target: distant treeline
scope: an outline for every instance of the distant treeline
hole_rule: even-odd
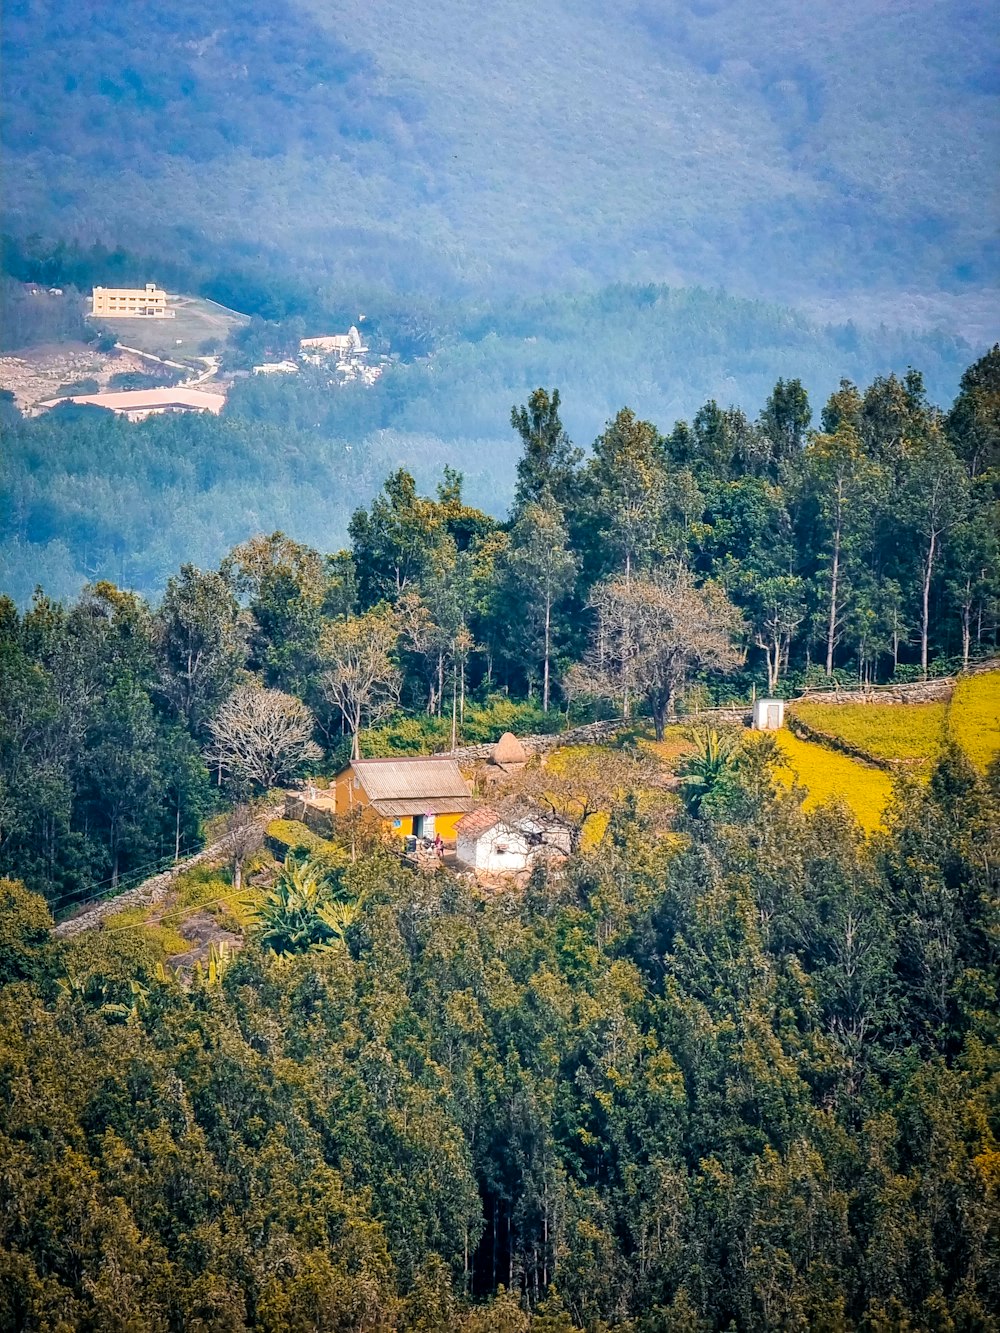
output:
[[[580,442],[592,441],[626,401],[640,418],[660,424],[693,417],[709,400],[750,417],[769,396],[776,376],[801,381],[814,401],[825,401],[842,375],[867,385],[920,363],[931,401],[950,400],[972,355],[961,341],[941,335],[914,337],[853,327],[819,327],[788,310],[705,291],[618,286],[585,296],[557,296],[462,307],[443,302],[408,305],[373,292],[343,296],[340,307],[318,295],[312,313],[253,318],[227,356],[236,362],[281,355],[302,336],[360,325],[373,357],[391,356],[374,387],[332,385],[321,371],[239,381],[221,420],[157,419],[131,426],[96,410],[81,415],[67,409],[25,422],[7,408],[0,488],[0,583],[23,605],[39,581],[56,596],[74,596],[87,580],[106,578],[155,596],[180,563],[216,564],[228,548],[260,530],[282,529],[296,539],[327,550],[344,543],[351,512],[374,495],[386,474],[403,465],[427,488],[447,465],[464,473],[467,498],[499,518],[512,500],[517,441],[505,428],[511,401],[523,401],[537,383],[560,383],[567,429]],[[21,345],[81,334],[77,289],[64,284],[109,281],[108,251],[47,246],[15,252],[17,273],[62,286],[66,297],[32,297],[11,277],[2,287],[9,300],[6,327]],[[150,268],[123,254],[115,281],[145,281]],[[196,281],[184,287],[209,291],[252,312],[258,309],[244,291],[228,293]]]

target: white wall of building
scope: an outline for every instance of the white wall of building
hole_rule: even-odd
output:
[[[529,868],[535,856],[542,848],[530,837],[532,833],[543,833],[544,847],[568,854],[570,850],[570,836],[567,829],[543,829],[542,825],[527,824],[514,829],[501,822],[474,838],[463,836],[459,829],[456,846],[456,858],[462,864],[478,872],[489,874],[515,874]]]

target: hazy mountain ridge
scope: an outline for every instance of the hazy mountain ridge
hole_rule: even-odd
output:
[[[200,233],[244,247],[294,252],[319,281],[365,277],[408,290],[533,289],[618,280],[706,283],[792,302],[856,293],[910,294],[926,288],[950,295],[945,312],[973,297],[967,326],[983,332],[974,291],[995,278],[995,142],[983,128],[995,119],[996,93],[987,62],[994,19],[985,5],[949,3],[812,8],[712,3],[633,4],[611,12],[602,6],[511,0],[499,14],[452,0],[428,8],[296,0],[270,5],[150,8],[103,11],[98,26],[63,0],[45,7],[29,2],[9,6],[5,32],[11,210],[23,228],[43,222],[116,239]],[[124,187],[129,208],[112,204]]]

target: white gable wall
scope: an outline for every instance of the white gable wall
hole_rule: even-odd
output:
[[[495,874],[515,873],[526,868],[529,860],[529,845],[527,837],[522,833],[499,824],[487,830],[474,840],[459,839],[456,850],[458,860],[478,871]]]
[[[542,826],[526,821],[523,827],[514,829],[500,822],[474,838],[458,834],[456,849],[457,860],[472,869],[489,874],[514,874],[529,868],[539,848],[537,843],[529,841],[529,834],[543,832],[544,843],[568,854],[570,849],[568,830],[544,830]]]

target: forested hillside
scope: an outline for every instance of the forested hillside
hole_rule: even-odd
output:
[[[247,673],[310,710],[326,768],[336,764],[356,734],[403,710],[364,743],[407,750],[461,739],[495,739],[512,718],[492,712],[498,693],[554,730],[560,713],[644,715],[658,734],[691,683],[721,698],[788,692],[809,679],[866,682],[923,675],[996,652],[1000,610],[998,471],[1000,464],[1000,348],[968,369],[948,415],[929,404],[918,375],[877,380],[863,392],[846,381],[829,397],[813,430],[809,398],[798,380],[779,380],[756,421],[710,402],[666,435],[624,408],[583,455],[562,427],[560,395],[538,388],[512,416],[513,501],[504,521],[471,504],[459,473],[446,468],[429,494],[406,469],[392,469],[370,505],[354,508],[345,551],[310,547],[281,532],[240,542],[213,570],[211,559],[171,570],[159,604],[100,581],[65,606],[39,592],[26,613],[4,602],[2,834],[5,865],[57,902],[84,895],[88,887],[130,875],[197,838],[200,818],[215,800],[203,760],[212,716]],[[140,430],[86,409],[69,421],[81,452],[119,448],[121,480],[107,494],[108,512],[127,500],[143,461],[131,441],[161,440],[155,466],[162,486],[199,483],[209,497],[222,468],[244,470],[243,504],[254,504],[253,470],[281,453],[347,510],[353,490],[338,495],[330,456],[313,456],[289,433],[241,419],[164,419]],[[67,485],[57,533],[63,541],[86,540],[85,496]],[[164,558],[144,528],[135,528],[119,547],[122,562]],[[191,510],[191,556],[203,560],[198,524],[213,522],[210,511]],[[351,672],[370,681],[370,695],[351,694]]]
[[[807,812],[772,737],[697,725],[697,706],[817,683],[918,679],[997,654],[1000,621],[998,347],[968,369],[948,413],[931,406],[917,373],[835,388],[816,421],[801,382],[779,379],[756,420],[711,402],[667,434],[623,408],[584,454],[563,429],[557,392],[538,388],[512,412],[512,506],[502,521],[470,503],[450,468],[429,494],[402,468],[348,521],[349,548],[332,555],[275,532],[240,543],[214,568],[184,564],[157,604],[101,581],[66,605],[37,593],[28,611],[0,602],[0,932],[0,1331],[209,1330],[584,1333],[797,1329],[989,1329],[1000,1298],[997,1195],[1000,764],[994,689],[966,725],[942,725],[921,771],[898,770],[886,812],[864,830],[836,797]],[[402,863],[399,841],[364,817],[337,816],[324,837],[294,820],[254,822],[283,787],[321,782],[352,754],[418,754],[594,718],[613,722],[603,745],[526,763],[490,799],[560,819],[570,851],[506,886]],[[118,894],[210,837],[215,858],[176,881],[171,900],[116,912],[72,939],[50,929],[82,900]],[[142,432],[85,412],[72,424],[93,448],[163,435],[178,468],[211,468],[213,452],[178,446],[193,424],[162,420]],[[205,439],[251,442],[256,384],[246,397]],[[216,944],[185,963],[187,922]]]
[[[65,944],[53,943],[43,902],[4,882],[0,899],[0,1154],[8,1204],[0,1216],[0,1325],[6,1333],[55,1330],[439,1330],[443,1333],[659,1333],[727,1329],[991,1329],[999,1300],[996,1188],[998,1115],[996,906],[1000,793],[953,754],[897,804],[888,835],[869,846],[836,810],[803,817],[793,796],[776,796],[762,753],[707,816],[683,824],[684,851],[671,853],[626,803],[614,812],[606,841],[557,880],[536,877],[526,895],[483,900],[446,876],[422,879],[375,852],[344,871],[336,892],[361,903],[343,941],[279,957],[262,941],[184,987],[161,970],[152,938],[128,925]]]
[[[871,1],[846,7],[718,2],[604,6],[557,0],[473,11],[452,1],[416,11],[409,5],[290,0],[264,5],[174,3],[89,9],[60,1],[14,0],[6,7],[3,37],[4,143],[9,164],[5,205],[16,230],[193,256],[210,247],[232,266],[293,267],[305,285],[332,291],[361,281],[388,290],[447,295],[575,288],[611,281],[702,283],[803,305],[835,298],[848,313],[908,324],[918,317],[983,336],[996,336],[987,290],[997,277],[991,185],[996,176],[995,81],[988,62],[996,23],[989,6],[957,0],[898,8]]]
[[[87,580],[105,578],[154,596],[181,562],[213,565],[232,546],[258,531],[280,528],[295,539],[328,551],[344,543],[352,510],[373,497],[387,473],[403,465],[430,488],[446,464],[464,473],[467,497],[499,519],[512,499],[517,437],[507,427],[511,402],[524,400],[538,382],[560,382],[567,429],[582,446],[592,442],[624,403],[667,433],[711,402],[751,418],[759,415],[777,377],[802,381],[814,402],[824,402],[844,375],[862,386],[920,365],[931,401],[950,402],[973,355],[965,343],[950,337],[818,326],[782,308],[697,290],[613,287],[593,296],[504,301],[473,306],[366,302],[365,336],[376,350],[403,351],[374,386],[332,387],[321,373],[238,381],[221,419],[158,418],[133,426],[100,411],[63,409],[26,422],[8,411],[0,470],[0,585],[22,605],[40,582],[54,595],[72,597]],[[257,296],[275,317],[250,326],[259,358],[281,355],[304,334],[343,327],[350,314],[297,300],[296,290],[280,283]],[[21,276],[84,285],[103,269],[129,275],[129,257],[64,249],[13,258]],[[239,291],[220,293],[232,301],[254,297],[247,278],[234,278]],[[220,294],[206,275],[205,290]]]
[[[1000,1322],[1000,345],[997,341],[998,11],[983,0],[621,0],[433,0],[157,0],[112,4],[6,0],[0,32],[4,190],[0,264],[0,1333],[998,1333]],[[91,317],[91,287],[163,287],[166,318]],[[79,396],[161,385],[170,393],[98,407]]]

